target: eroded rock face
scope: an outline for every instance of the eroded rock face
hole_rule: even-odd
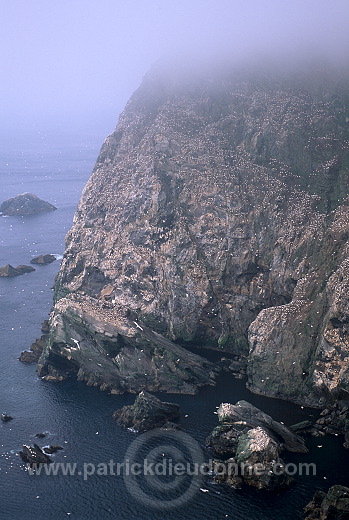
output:
[[[129,406],[125,406],[113,413],[113,418],[120,424],[125,427],[134,429],[141,432],[156,428],[160,428],[167,424],[167,422],[179,418],[180,414],[179,406],[173,403],[163,402],[151,394],[142,391],[136,398],[134,404]]]
[[[239,439],[241,435],[249,430],[249,426],[243,421],[239,421],[235,422],[231,421],[232,422],[221,424],[215,428],[206,440],[206,446],[214,451],[215,454],[222,457],[230,457],[236,454]]]
[[[348,390],[348,373],[349,201],[347,197],[349,154],[348,94],[347,81],[336,75],[291,74],[278,77],[231,72],[191,81],[174,78],[168,70],[151,72],[128,104],[114,133],[105,140],[91,178],[83,193],[66,246],[66,250],[56,284],[56,304],[53,311],[51,343],[41,360],[40,373],[50,373],[50,367],[70,357],[79,368],[80,377],[100,385],[121,378],[124,389],[174,389],[204,383],[202,375],[189,376],[186,368],[179,374],[170,347],[163,346],[158,357],[157,333],[169,340],[215,348],[247,361],[249,387],[254,391],[319,406]],[[75,353],[72,338],[81,340],[81,350]],[[134,323],[154,334],[145,341],[143,332]],[[168,377],[175,375],[177,382],[171,387]]]
[[[1,204],[0,208],[0,212],[5,215],[12,216],[21,216],[30,215],[53,211],[57,209],[55,206],[41,199],[35,195],[30,193],[25,193],[16,196],[5,201]]]

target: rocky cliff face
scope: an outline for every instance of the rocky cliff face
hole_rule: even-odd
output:
[[[341,78],[331,79],[320,74],[274,76],[232,73],[184,81],[153,70],[128,103],[116,129],[104,142],[91,178],[84,191],[67,242],[66,251],[56,283],[55,304],[51,318],[51,341],[39,362],[39,375],[51,375],[58,371],[78,371],[80,378],[116,391],[145,389],[190,392],[213,379],[212,365],[181,347],[192,345],[219,350],[246,360],[249,386],[253,391],[316,405],[349,392],[349,270],[349,200],[347,196],[349,159],[349,110],[347,82]]]

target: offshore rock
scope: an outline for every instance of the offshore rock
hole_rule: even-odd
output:
[[[242,400],[233,405],[228,403],[222,403],[218,409],[218,417],[220,422],[224,424],[243,424],[249,428],[262,427],[270,436],[278,439],[282,439],[283,446],[287,451],[302,453],[307,453],[308,449],[306,448],[304,439],[279,422],[275,421],[268,415],[256,407],[246,401]]]
[[[238,487],[244,483],[259,489],[272,490],[280,489],[288,486],[294,480],[285,472],[285,465],[280,456],[280,452],[285,446],[280,435],[276,435],[276,428],[271,427],[271,420],[264,420],[265,414],[248,403],[242,401],[236,404],[236,408],[245,408],[241,413],[235,413],[233,405],[223,403],[218,410],[218,416],[221,424],[215,428],[206,441],[206,446],[212,449],[215,454],[223,458],[218,464],[214,464],[213,473],[215,481],[234,487]],[[291,443],[292,452],[295,444]],[[292,436],[291,431],[287,436]]]
[[[349,488],[339,485],[335,485],[330,488],[327,494],[320,491],[316,492],[312,500],[305,508],[305,520],[349,520]]]
[[[51,254],[44,254],[46,255],[41,255],[32,259],[30,262],[31,264],[44,265],[49,264],[56,260],[56,256]]]
[[[169,421],[179,418],[180,414],[179,405],[161,401],[154,396],[146,392],[142,391],[137,397],[133,405],[125,406],[113,413],[113,418],[117,420],[118,423],[125,427],[134,429],[138,431],[147,431],[154,428],[169,427],[173,427]]]
[[[49,456],[45,454],[41,448],[36,444],[32,445],[34,446],[23,445],[23,450],[19,452],[21,459],[26,463],[31,464],[29,465],[47,464],[52,462]]]
[[[5,265],[7,266],[0,267],[0,277],[8,277],[6,278],[19,276],[21,275],[35,271],[35,269],[30,266],[22,265],[17,266],[16,268],[9,264]]]
[[[5,423],[10,421],[13,420],[13,417],[5,413],[2,413],[0,417],[2,422],[6,422]]]
[[[4,215],[13,216],[17,215],[21,216],[32,215],[56,210],[57,208],[51,204],[39,198],[35,195],[30,193],[25,193],[9,199],[3,202],[0,207],[0,212],[4,214]]]
[[[138,390],[192,391],[211,380],[211,375],[204,377],[204,361],[196,358],[194,372],[185,352],[173,354],[173,342],[213,348],[244,362],[250,390],[320,407],[348,395],[349,387],[349,210],[348,187],[349,149],[348,79],[336,71],[246,72],[231,68],[190,78],[168,69],[154,68],[128,103],[115,131],[106,139],[79,204],[71,231],[67,235],[66,250],[56,282],[50,342],[39,363],[39,372],[48,374],[55,364],[64,371],[77,370],[81,379],[114,391]],[[80,342],[79,352],[71,338]]]
[[[280,456],[280,446],[264,429],[258,426],[257,428],[251,429],[246,433],[240,436],[236,454],[236,459],[239,466],[243,468],[243,481],[247,484],[259,489],[274,490],[283,488],[288,486],[293,480],[285,471],[285,465]]]
[[[43,448],[43,451],[47,454],[54,454],[61,450],[63,450],[63,447],[56,445],[51,445]]]
[[[235,404],[223,403],[219,406],[217,413],[221,424],[214,429],[206,441],[206,446],[212,449],[216,455],[229,460],[220,460],[220,466],[225,470],[221,473],[214,471],[214,477],[217,482],[223,482],[234,487],[238,485],[240,481],[259,489],[274,490],[286,487],[294,480],[285,472],[285,465],[280,456],[281,450],[286,449],[293,452],[304,453],[308,452],[303,439],[282,424],[275,421],[269,416],[246,401],[240,401]]]

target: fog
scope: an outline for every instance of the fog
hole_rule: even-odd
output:
[[[148,69],[159,59],[170,60],[172,56],[191,56],[199,62],[224,56],[241,61],[257,56],[266,57],[275,55],[278,59],[305,58],[311,61],[323,56],[332,61],[346,60],[349,44],[349,0],[113,0],[9,0],[2,2],[1,52],[1,89],[0,112],[2,124],[1,135],[25,131],[83,132],[93,135],[105,135],[113,130],[120,112]]]

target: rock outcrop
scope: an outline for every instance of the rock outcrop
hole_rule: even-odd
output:
[[[142,323],[134,320],[126,310],[108,302],[103,303],[86,295],[77,296],[62,299],[55,305],[61,307],[62,312],[55,314],[51,321],[50,343],[44,351],[38,363],[38,375],[49,381],[61,380],[72,374],[77,374],[78,379],[92,386],[98,386],[103,390],[108,390],[114,393],[132,392],[137,393],[142,390],[194,394],[201,386],[214,384],[217,369],[213,364],[201,357],[192,353],[168,340]]]
[[[214,451],[216,455],[226,458],[236,454],[240,436],[249,431],[250,427],[242,421],[238,421],[235,423],[232,421],[228,423],[223,423],[214,428],[210,435],[206,440],[206,446]]]
[[[31,465],[46,464],[53,462],[48,455],[44,453],[44,452],[36,443],[32,446],[28,445],[23,445],[23,449],[18,453],[23,461],[23,462],[27,463]]]
[[[43,448],[43,451],[47,454],[54,454],[58,452],[59,451],[63,450],[63,447],[56,445],[51,445]]]
[[[280,456],[282,449],[294,452],[304,453],[308,452],[303,439],[289,429],[246,401],[239,401],[236,405],[222,403],[218,409],[218,418],[221,424],[214,429],[206,441],[206,446],[212,450],[215,454],[223,459],[212,469],[216,481],[235,487],[244,483],[259,489],[274,490],[289,486],[293,479],[287,474],[284,463]],[[217,467],[223,468],[223,472],[216,472]]]
[[[347,395],[349,388],[349,268],[349,209],[348,186],[349,146],[348,79],[335,71],[293,71],[289,73],[242,72],[231,69],[185,80],[170,70],[153,69],[128,103],[114,133],[106,139],[78,207],[56,283],[50,343],[39,364],[39,374],[49,374],[53,365],[65,365],[70,355],[81,378],[99,385],[134,391],[158,389],[183,391],[208,382],[212,378],[192,373],[184,350],[173,355],[172,344],[203,346],[221,351],[247,367],[248,387],[253,391],[319,407]],[[81,343],[81,350],[75,353],[72,337]],[[204,367],[204,361],[196,358],[196,367]]]
[[[30,193],[25,193],[16,196],[5,201],[1,204],[0,208],[0,212],[5,215],[12,216],[21,216],[32,215],[56,210],[57,208],[51,204],[41,199],[35,195]]]
[[[256,488],[271,491],[286,487],[294,480],[282,469],[286,466],[280,456],[280,444],[274,439],[262,428],[258,426],[257,428],[251,429],[246,433],[240,436],[236,454],[236,460],[239,466],[243,469],[242,474],[242,478],[245,483]]]
[[[141,432],[156,428],[160,428],[168,425],[168,422],[179,418],[180,414],[180,410],[178,405],[173,403],[163,402],[154,396],[146,392],[142,391],[136,398],[133,405],[125,406],[113,413],[113,418],[120,424],[125,427],[134,429]]]
[[[43,351],[47,344],[49,336],[48,337],[49,329],[49,323],[46,319],[41,326],[41,330],[43,333],[40,338],[36,339],[32,344],[28,350],[21,352],[21,353],[18,359],[22,362],[27,363],[33,363],[38,361]]]
[[[321,492],[320,491],[316,492],[312,500],[305,508],[306,520],[349,520],[349,488],[339,485],[331,487],[327,493]]]
[[[39,359],[46,345],[47,345],[48,337],[47,335],[42,335],[41,338],[36,339],[32,344],[29,351],[24,351],[20,354],[19,359],[22,362],[27,363],[31,363],[38,362]]]
[[[224,424],[242,424],[250,428],[261,427],[272,436],[276,436],[276,438],[281,439],[285,449],[291,452],[306,453],[308,452],[304,439],[295,433],[283,424],[274,420],[268,415],[256,407],[246,401],[242,400],[233,405],[229,403],[222,403],[217,411],[220,422]]]
[[[56,260],[56,256],[51,254],[44,254],[46,255],[41,255],[32,259],[30,262],[31,264],[44,265],[49,264],[55,261]]]
[[[4,277],[9,278],[18,276],[35,271],[34,267],[24,265],[20,265],[16,267],[11,266],[13,265],[7,264],[6,266],[0,267],[0,277]]]
[[[13,417],[5,413],[2,413],[0,417],[2,422],[4,422],[5,423],[10,421],[13,420]]]

